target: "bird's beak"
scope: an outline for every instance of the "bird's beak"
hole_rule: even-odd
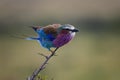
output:
[[[74,29],[70,31],[74,32],[79,32],[79,30],[77,29]]]

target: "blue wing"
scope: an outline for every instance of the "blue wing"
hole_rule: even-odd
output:
[[[55,39],[54,36],[53,36],[50,34],[46,34],[42,28],[38,30],[37,31],[39,39],[38,41],[39,41],[41,45],[49,50],[50,50],[51,47],[55,47],[53,46],[53,42],[51,42]]]
[[[32,29],[33,28],[36,33],[37,31],[38,37],[36,40],[38,40],[38,41],[41,45],[42,46],[48,49],[49,51],[51,47],[54,47],[53,43],[53,39],[54,41],[57,35],[57,32],[55,28],[50,26],[46,27],[34,27],[33,25]],[[33,38],[29,38],[32,39],[33,39]],[[36,39],[34,39],[34,40],[35,40]]]

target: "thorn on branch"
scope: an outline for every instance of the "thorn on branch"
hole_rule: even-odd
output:
[[[37,53],[40,55],[46,58],[47,60],[48,58],[49,57],[41,53]]]

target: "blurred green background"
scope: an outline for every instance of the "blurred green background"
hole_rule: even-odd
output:
[[[52,58],[46,68],[43,72],[43,74],[48,76],[50,78],[54,78],[54,80],[120,80],[120,0],[0,0],[0,80],[25,80],[28,76],[32,74],[33,71],[40,66],[44,60],[44,58],[36,53],[43,53],[47,55],[50,53],[45,49],[40,47],[38,43],[35,41],[28,41],[26,40],[13,37],[13,36],[20,37],[25,37],[25,35],[32,35],[36,36],[35,32],[27,26],[34,25],[39,25],[44,26],[50,24],[56,23],[65,24],[71,24],[78,28],[80,31],[72,41],[68,44],[62,47],[58,50],[57,54],[58,56]]]

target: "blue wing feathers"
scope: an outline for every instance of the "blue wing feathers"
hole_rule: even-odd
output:
[[[47,48],[49,51],[51,47],[54,47],[53,42],[54,39],[55,41],[56,35],[57,33],[53,27],[48,27],[44,28],[40,27],[42,28],[38,27],[32,27],[34,31],[38,34],[38,38],[30,38],[32,37],[26,39],[29,40],[37,40],[41,45],[43,47]]]

